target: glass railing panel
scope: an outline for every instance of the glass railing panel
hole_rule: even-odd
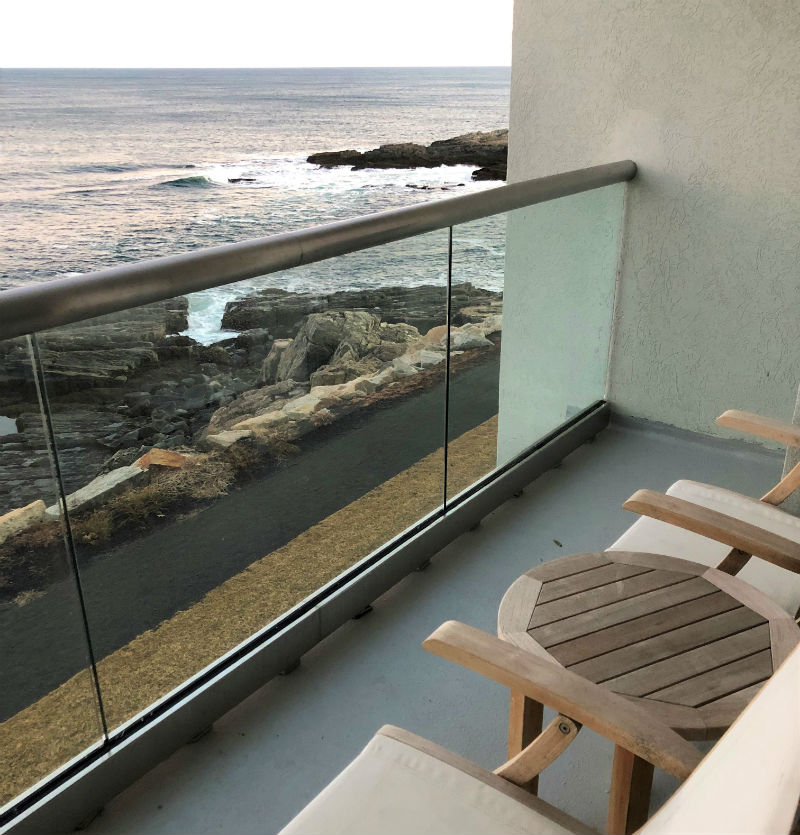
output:
[[[336,280],[313,292],[313,276],[324,276],[323,264],[151,305],[38,335],[106,716],[111,729],[125,722],[440,506],[443,498],[444,376],[447,352],[432,329],[446,326],[447,230],[325,262]]]
[[[497,215],[453,227],[452,238],[450,320],[450,370],[448,426],[447,496],[452,498],[494,469],[496,464],[498,397],[502,335],[506,215]]]
[[[624,184],[617,184],[452,228],[451,370],[449,409],[448,494],[449,498],[483,476],[513,459],[605,395],[623,207]],[[465,310],[459,308],[458,295],[476,289],[503,296],[482,298]],[[482,423],[464,418],[480,403],[488,416],[491,403],[495,412]]]
[[[504,342],[501,365],[498,432],[498,464],[509,460],[605,395],[625,192],[625,184],[617,184],[517,210],[508,214],[505,290]]]
[[[58,511],[59,491],[52,463],[48,431],[36,383],[33,349],[27,338],[0,341],[0,761],[0,808],[103,739],[103,731],[80,600],[64,527]]]

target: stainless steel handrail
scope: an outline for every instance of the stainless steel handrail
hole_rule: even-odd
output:
[[[119,266],[87,274],[9,289],[0,293],[0,339],[11,338],[182,295],[318,261],[519,208],[633,179],[638,168],[629,159],[502,186],[477,193],[386,211],[296,231]]]

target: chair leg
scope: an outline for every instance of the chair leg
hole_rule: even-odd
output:
[[[543,722],[543,705],[526,697],[522,693],[512,690],[510,696],[509,724],[508,733],[508,760],[516,756],[542,732]],[[526,787],[532,794],[536,794],[538,790],[538,777]]]
[[[619,746],[615,746],[613,762],[606,832],[610,835],[628,835],[642,826],[648,817],[654,770],[653,765]]]

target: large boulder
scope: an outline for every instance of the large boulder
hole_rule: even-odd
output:
[[[380,346],[380,316],[363,311],[329,311],[309,315],[291,345],[280,358],[277,374],[278,380],[307,381],[313,372],[325,364],[350,364],[375,351]]]
[[[310,380],[311,386],[327,386],[345,383],[357,377],[368,376],[378,372],[388,363],[405,352],[408,346],[420,338],[417,329],[406,324],[383,323],[377,314],[359,310],[351,311],[331,311],[310,315],[289,347],[281,357],[277,372],[277,379]]]
[[[261,368],[260,378],[260,382],[267,384],[274,383],[277,377],[278,370],[282,356],[292,344],[292,339],[277,339],[273,343],[269,352],[263,361]]]
[[[226,304],[221,324],[222,329],[238,331],[257,329],[267,330],[275,339],[291,338],[296,334],[305,316],[314,312],[319,312],[327,309],[326,296],[307,293],[294,293],[280,289],[266,288],[253,295],[232,301]]]

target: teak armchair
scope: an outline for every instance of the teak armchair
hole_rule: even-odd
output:
[[[605,552],[607,557],[629,563],[630,554],[645,556],[651,569],[670,569],[669,558],[674,557],[718,569],[704,576],[724,588],[724,575],[735,575],[759,589],[795,618],[800,604],[800,519],[775,507],[800,486],[800,468],[798,464],[760,500],[690,480],[675,482],[665,495],[649,490],[639,490],[622,506],[642,516]],[[647,817],[653,768],[618,745],[612,770],[608,832],[631,832]],[[605,635],[600,625],[591,636],[599,648],[569,662],[535,644],[535,629],[526,634],[527,621],[516,638],[500,629],[502,637],[588,674],[591,666],[595,682],[619,681],[643,664],[645,648],[652,654],[653,638],[641,644],[640,660],[636,660],[634,635],[616,645],[628,644],[626,660],[619,659],[602,653]],[[679,714],[667,723],[689,739],[716,738],[733,720],[759,685],[755,685],[728,699],[724,710],[710,704],[688,719],[696,726],[682,726]],[[512,689],[509,728],[509,758],[520,751],[542,730],[542,706]],[[740,411],[727,411],[717,419],[721,425],[800,447],[800,428]],[[724,676],[737,661],[707,652],[707,676]],[[682,668],[678,651],[666,649],[663,658],[671,652],[674,681],[700,672]],[[665,722],[674,705],[658,702],[658,693],[647,706]],[[769,629],[782,628],[786,634],[781,639],[791,649],[800,634],[790,634],[786,624],[770,623]],[[590,594],[597,596],[603,591],[596,582]],[[711,635],[706,639],[713,648],[717,636]],[[548,565],[554,565],[574,558],[561,558]],[[636,674],[641,680],[646,672],[640,669]],[[768,618],[770,614],[762,608],[761,613]]]
[[[423,644],[426,649],[480,673],[558,711],[556,719],[517,756],[492,773],[424,739],[390,726],[383,727],[357,758],[282,831],[282,835],[350,833],[405,833],[458,833],[585,833],[593,830],[527,791],[530,781],[568,746],[583,724],[686,782],[641,829],[640,833],[789,833],[800,795],[800,651],[796,649],[706,758],[674,731],[620,697],[563,668],[466,625],[451,621],[438,628]]]
[[[689,559],[734,574],[767,594],[795,617],[800,613],[800,574],[787,574],[784,568],[796,573],[795,568],[770,559],[766,554],[762,560],[750,561],[751,553],[707,531],[702,511],[695,511],[679,501],[671,501],[648,494],[632,497],[624,507],[643,515],[607,550],[620,551],[642,551]],[[728,490],[697,482],[682,480],[672,485],[665,493],[674,500],[682,500],[756,526],[800,545],[800,518],[777,507],[800,487],[800,464],[797,464],[759,500]],[[728,410],[715,421],[720,425],[800,449],[800,427],[740,410]]]

